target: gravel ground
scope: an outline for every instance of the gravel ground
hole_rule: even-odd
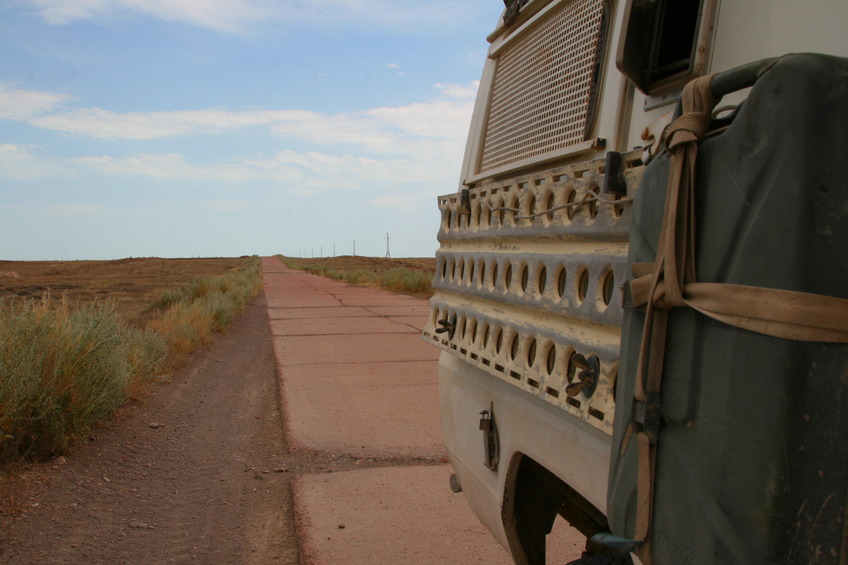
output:
[[[280,412],[279,393],[264,296],[258,297],[228,330],[216,338],[168,383],[154,386],[147,400],[121,410],[109,423],[93,432],[89,440],[69,454],[50,463],[25,468],[4,479],[0,524],[0,563],[28,564],[161,563],[298,563],[299,553],[292,508],[291,481],[296,474],[329,472],[381,463],[340,458],[316,453],[288,451]]]

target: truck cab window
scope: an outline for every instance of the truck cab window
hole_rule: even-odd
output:
[[[628,0],[625,28],[617,59],[618,68],[634,82],[643,93],[652,94],[684,83],[704,72],[715,0]]]

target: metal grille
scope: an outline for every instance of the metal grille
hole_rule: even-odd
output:
[[[534,27],[507,45],[497,56],[497,66],[482,157],[482,172],[528,158],[559,150],[584,141],[586,125],[603,21],[603,0],[574,0],[563,3]]]

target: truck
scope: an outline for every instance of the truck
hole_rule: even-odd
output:
[[[439,393],[444,440],[452,466],[451,489],[463,493],[476,515],[517,564],[545,564],[547,538],[558,515],[587,538],[581,563],[710,564],[848,564],[848,235],[848,33],[848,2],[841,0],[506,0],[503,14],[490,36],[457,190],[437,198],[441,219],[429,319],[421,338],[440,348]]]

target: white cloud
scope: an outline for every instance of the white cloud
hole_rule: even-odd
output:
[[[109,156],[89,156],[70,159],[76,168],[99,174],[140,177],[151,177],[165,179],[200,180],[230,182],[239,182],[255,178],[255,174],[250,174],[250,170],[236,163],[224,162],[210,164],[202,163],[192,163],[186,160],[184,156],[177,154],[154,154],[140,153],[132,156],[117,158]]]
[[[240,33],[255,25],[270,22],[280,25],[308,22],[314,25],[334,26],[367,25],[418,30],[439,24],[446,25],[461,20],[480,7],[463,0],[436,0],[426,3],[415,0],[23,0],[31,5],[42,19],[53,25],[65,25],[79,20],[116,18],[135,14],[166,21],[183,23],[224,32]]]
[[[473,81],[472,83],[465,85],[450,83],[437,83],[434,87],[441,90],[444,95],[458,99],[466,99],[475,100],[480,81]]]
[[[22,180],[68,176],[75,176],[75,171],[52,159],[40,157],[33,153],[39,148],[31,145],[20,145],[8,144],[0,144],[0,177],[8,177]]]
[[[430,101],[334,115],[298,110],[235,110],[217,109],[183,111],[119,113],[97,108],[68,110],[58,106],[64,99],[45,96],[43,103],[30,105],[31,110],[17,112],[12,119],[24,120],[36,127],[102,139],[150,140],[180,136],[208,136],[251,127],[260,127],[292,143],[268,156],[238,155],[212,162],[191,161],[179,153],[139,152],[129,156],[117,157],[106,154],[60,159],[39,157],[32,146],[0,145],[0,175],[15,178],[106,175],[233,183],[264,181],[277,182],[282,193],[316,194],[323,191],[365,189],[388,192],[417,182],[453,186],[457,174],[473,106],[473,94],[477,85],[438,84],[438,94]]]
[[[368,203],[374,206],[396,210],[414,211],[434,207],[436,196],[429,193],[424,192],[422,193],[388,193],[369,200]]]
[[[76,168],[100,174],[109,175],[239,183],[257,181],[272,181],[278,183],[281,191],[294,193],[306,191],[310,193],[326,190],[358,189],[364,186],[392,186],[402,182],[420,181],[433,176],[435,169],[424,171],[413,162],[406,160],[378,160],[350,155],[332,155],[315,151],[300,153],[289,150],[283,150],[268,158],[243,158],[214,163],[192,163],[179,154],[138,154],[128,157],[90,156],[70,160]]]
[[[44,114],[62,106],[66,102],[70,101],[72,97],[65,94],[32,90],[16,89],[0,83],[0,119],[25,120],[33,116]]]
[[[197,26],[227,32],[239,32],[250,23],[260,21],[271,13],[264,3],[250,0],[30,0],[41,17],[47,22],[54,25],[64,25],[78,20],[93,19],[106,19],[131,14],[138,14],[167,21],[186,23]]]
[[[30,117],[27,121],[35,127],[74,134],[80,134],[103,139],[127,139],[144,140],[180,136],[214,134],[240,128],[271,124],[284,121],[298,121],[316,117],[318,114],[305,111],[249,111],[203,110],[118,113],[98,108],[72,110],[62,113]]]
[[[133,215],[142,214],[146,215],[166,213],[169,210],[151,208],[147,209],[137,208],[116,208],[110,207],[94,202],[65,202],[67,203],[48,204],[40,206],[30,206],[20,205],[0,206],[0,209],[30,212],[59,216],[83,216],[128,214]]]
[[[364,111],[331,115],[302,110],[234,110],[216,109],[177,111],[120,113],[98,108],[85,108],[56,111],[68,97],[45,92],[0,90],[0,113],[5,106],[7,119],[23,120],[38,128],[103,139],[148,140],[170,137],[217,134],[242,128],[263,126],[280,136],[322,145],[356,145],[368,151],[380,153],[414,152],[416,147],[410,147],[410,138],[451,139],[464,140],[472,110],[476,83],[466,85],[436,84],[441,94],[434,100],[393,107],[381,107]],[[4,105],[3,92],[9,93]]]

